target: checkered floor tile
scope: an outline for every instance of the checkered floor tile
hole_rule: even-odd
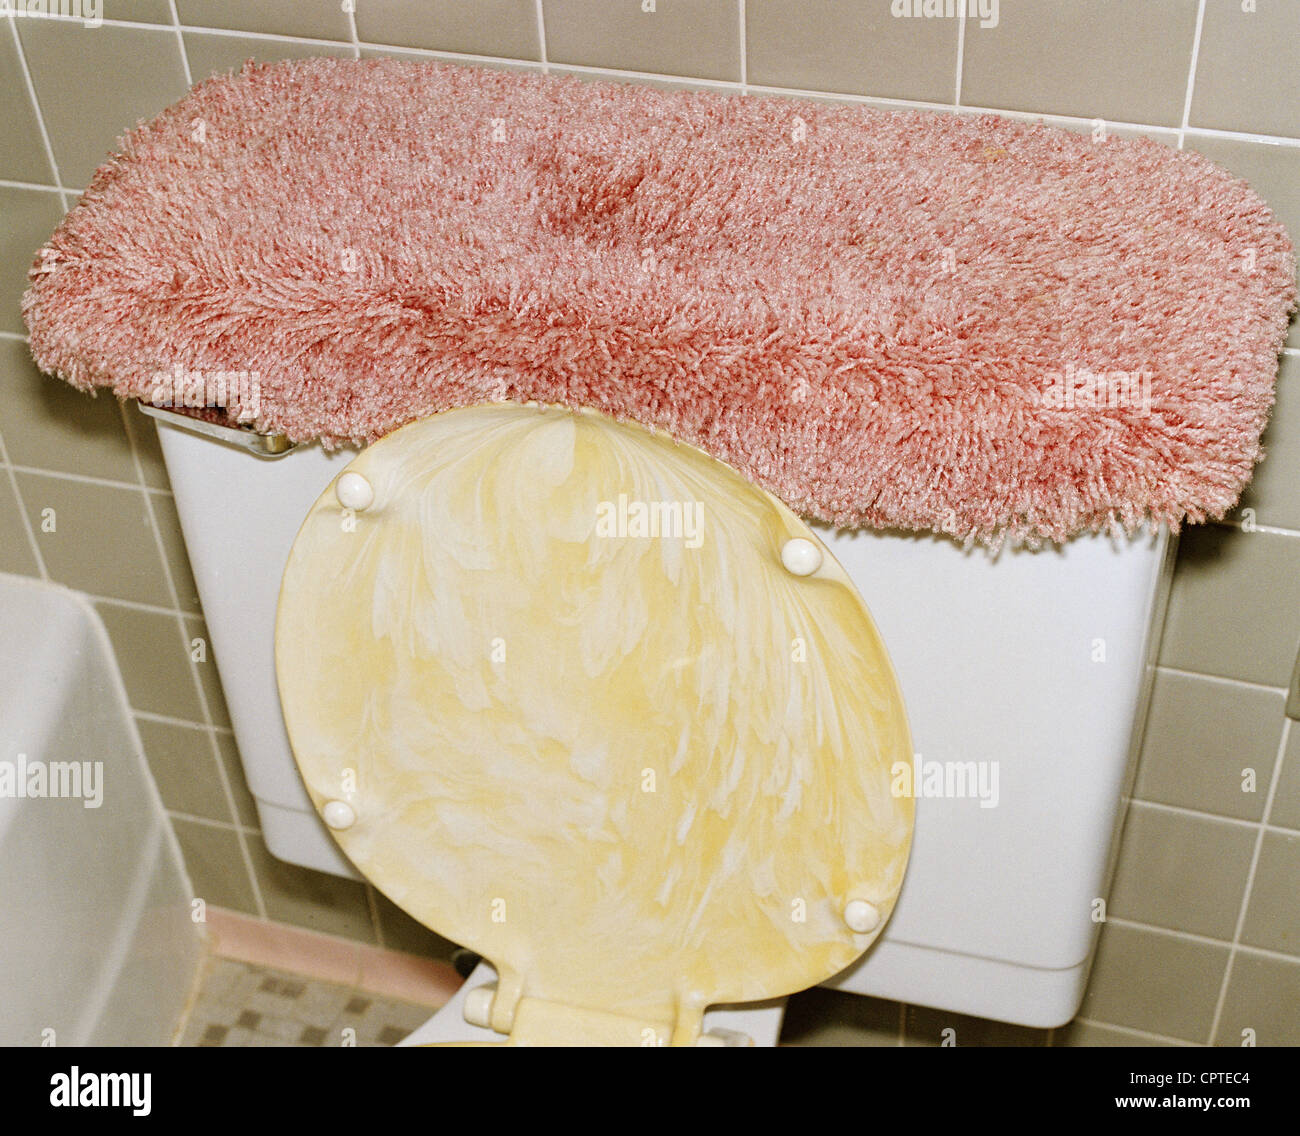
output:
[[[394,1046],[434,1014],[430,1008],[380,997],[352,988],[217,957],[213,959],[180,1043],[184,1046],[224,1047],[280,1046],[305,1047],[338,1046]]]

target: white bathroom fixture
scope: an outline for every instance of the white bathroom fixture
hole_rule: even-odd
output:
[[[175,1040],[197,988],[206,946],[177,844],[143,755],[107,635],[94,609],[83,595],[43,581],[0,573],[0,863],[0,1046],[164,1046]]]
[[[1172,560],[1172,542],[1164,531],[1125,538],[1086,536],[1040,550],[966,551],[945,538],[873,531],[845,534],[820,529],[816,533],[864,598],[893,662],[907,709],[915,757],[897,772],[900,786],[916,796],[916,827],[908,873],[891,919],[866,957],[827,981],[845,990],[1038,1027],[1061,1025],[1075,1015],[1096,942],[1098,901],[1106,895],[1118,830],[1141,727]],[[334,485],[334,507],[369,513],[376,486],[337,477],[356,454],[303,446],[272,462],[193,433],[177,417],[158,414],[163,448],[231,717],[267,843],[276,856],[313,868],[355,877],[302,785],[286,736],[275,681],[274,628],[281,576],[299,527],[315,501]],[[779,550],[780,561],[796,577],[819,567],[799,537]],[[475,1037],[453,1006],[421,1037]],[[846,906],[839,915],[852,929],[872,923],[867,901]],[[329,804],[324,818],[340,833],[350,828],[349,815]],[[472,989],[490,978],[486,966],[467,984]],[[715,1033],[716,1015],[709,1015],[703,1031]]]

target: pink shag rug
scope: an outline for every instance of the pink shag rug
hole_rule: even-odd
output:
[[[1218,518],[1236,501],[1257,460],[1294,291],[1294,257],[1286,233],[1250,187],[1200,156],[1145,141],[1107,140],[991,117],[886,112],[789,100],[679,92],[402,61],[311,60],[261,66],[209,81],[125,139],[37,258],[23,307],[37,364],[76,385],[152,402],[175,376],[245,375],[222,414],[297,440],[374,440],[408,421],[452,407],[499,399],[589,406],[662,429],[728,462],[805,514],[839,524],[942,531],[970,541],[1065,539],[1079,531]]]

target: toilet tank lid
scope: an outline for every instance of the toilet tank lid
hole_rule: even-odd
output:
[[[35,260],[23,306],[36,363],[79,387],[162,404],[200,403],[240,424],[326,445],[378,439],[406,422],[455,406],[503,400],[587,406],[668,431],[726,461],[806,515],[834,523],[945,532],[968,540],[1063,540],[1080,531],[1218,518],[1235,503],[1257,460],[1294,292],[1294,255],[1285,230],[1248,185],[1202,157],[1143,139],[1104,138],[984,115],[891,112],[770,97],[728,96],[386,59],[319,59],[260,65],[202,83],[171,108],[127,134]]]

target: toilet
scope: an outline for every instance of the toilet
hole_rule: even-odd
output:
[[[950,1013],[1050,1029],[1078,1012],[1098,941],[1155,667],[1176,542],[1164,526],[1224,515],[1255,463],[1294,293],[1294,254],[1284,229],[1250,187],[1197,155],[984,117],[885,114],[401,61],[313,59],[257,66],[205,83],[126,139],[33,262],[22,310],[36,364],[81,389],[107,388],[154,416],[193,572],[215,663],[267,848],[282,860],[370,883],[418,921],[484,957],[484,968],[416,1040],[500,1044],[766,1044],[776,1040],[783,996],[814,984]],[[1170,191],[1097,213],[1108,189],[1158,177]],[[861,184],[932,210],[847,209]],[[801,257],[790,258],[790,218],[808,222]],[[801,511],[854,529],[807,525],[761,484]],[[327,209],[317,198],[323,168],[339,174]],[[946,245],[955,202],[970,223]],[[225,726],[215,685],[204,710]],[[1045,201],[1061,225],[1033,225]]]
[[[486,960],[409,1043],[776,1044],[786,994],[814,985],[1029,1026],[1054,1027],[1074,1017],[1086,986],[1148,699],[1176,541],[1162,528],[1125,537],[1087,534],[1048,549],[966,549],[945,537],[811,527],[727,466],[665,436],[588,411],[500,403],[459,409],[411,423],[363,449],[324,450],[139,404],[155,420],[233,729],[267,848],[284,861],[370,883],[417,919]],[[793,704],[828,730],[797,755],[785,723]],[[748,792],[772,839],[758,840],[757,819],[718,811],[729,793]],[[718,711],[726,695],[746,699],[747,743]],[[699,705],[710,734],[676,738]],[[714,903],[700,904],[718,871]],[[609,668],[622,651],[635,667]]]
[[[813,532],[778,500],[700,450],[588,410],[502,404],[457,409],[409,424],[368,447],[344,468],[308,512],[284,568],[275,637],[279,693],[292,750],[314,806],[355,868],[418,921],[491,961],[496,985],[474,985],[461,1017],[513,1045],[712,1045],[750,1033],[702,1028],[710,1005],[760,1003],[825,981],[855,962],[879,935],[901,889],[912,831],[913,799],[895,791],[893,769],[912,754],[901,692],[878,632],[853,584]]]

